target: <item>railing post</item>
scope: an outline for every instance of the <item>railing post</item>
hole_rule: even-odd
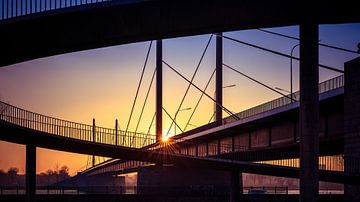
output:
[[[117,147],[118,143],[118,121],[116,118],[115,125],[115,144]]]
[[[92,130],[93,142],[96,142],[96,129],[95,118],[93,118],[93,125]],[[95,157],[93,154],[92,159],[92,165],[94,168],[95,164]]]

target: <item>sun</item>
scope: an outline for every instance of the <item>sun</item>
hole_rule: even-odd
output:
[[[163,130],[162,137],[162,142],[168,142],[170,138],[170,137],[174,136],[172,130],[169,131],[169,133],[167,133],[168,131],[167,130]]]
[[[167,136],[162,136],[162,142],[168,142],[169,141],[169,137]]]

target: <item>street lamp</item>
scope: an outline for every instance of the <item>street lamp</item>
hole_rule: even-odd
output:
[[[237,84],[234,84],[230,85],[224,86],[222,87],[223,89],[228,88],[235,87],[236,85]]]
[[[188,107],[190,108],[187,108],[179,109],[176,114],[178,115],[179,112],[184,111],[190,110],[193,108]],[[176,129],[177,125],[176,120],[176,115],[174,118],[174,124],[175,122],[174,127],[174,135],[176,135]]]
[[[188,124],[188,125],[196,128],[197,127],[199,126],[189,123]]]
[[[236,84],[230,84],[232,85],[227,85],[222,87],[223,89],[227,88],[231,88],[236,86]],[[216,101],[214,104],[214,107],[213,120],[216,121],[215,119],[216,119],[215,115],[216,111]],[[214,93],[214,97],[216,97],[216,90]],[[211,120],[211,118],[209,122],[210,124]]]
[[[292,60],[293,62],[293,55],[294,49],[300,45],[300,43],[299,43],[295,45],[294,45],[291,50],[290,59],[290,94],[291,102],[293,102],[293,76],[292,71],[293,65]],[[317,41],[319,42],[322,40]]]
[[[293,102],[293,75],[292,71],[293,67],[293,61],[292,63],[294,49],[300,45],[300,44],[301,43],[297,44],[292,47],[290,57],[291,55],[290,60],[290,94],[291,102]]]

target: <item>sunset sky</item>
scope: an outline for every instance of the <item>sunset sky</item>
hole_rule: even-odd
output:
[[[94,117],[98,126],[113,128],[117,118],[121,129],[125,129],[147,51],[150,41],[72,53],[39,59],[0,68],[0,99],[18,107],[42,114],[81,123],[91,124]],[[278,56],[229,41],[224,38],[224,62],[253,77],[273,87],[277,87],[289,90],[289,59]],[[224,68],[224,86],[235,84],[235,87],[224,89],[223,97],[225,106],[233,112],[238,112],[273,99],[280,96],[228,69]],[[163,40],[163,52],[164,60],[177,69],[188,78],[192,76],[210,35],[195,36]],[[322,43],[333,45],[357,51],[357,45],[360,41],[360,24],[343,24],[341,25],[320,25],[320,37]],[[42,172],[48,169],[54,169],[55,165],[68,165],[72,174],[87,164],[88,156],[54,151],[38,148],[37,165],[37,172]],[[297,41],[267,34],[256,30],[247,30],[223,34],[248,42],[263,46],[288,54]],[[188,83],[164,66],[163,81],[164,91],[163,104],[165,109],[173,116],[177,109]],[[0,169],[5,170],[14,166],[19,168],[22,174],[25,170],[25,147],[20,145],[0,141]],[[153,43],[140,94],[129,130],[134,131],[151,77],[155,67],[155,43]],[[203,89],[215,67],[215,38],[214,36],[194,82]],[[343,63],[356,57],[356,54],[340,52],[320,47],[320,63],[343,69]],[[190,124],[199,126],[207,123],[212,115],[214,106],[211,100],[204,97]],[[154,84],[138,132],[147,132],[155,107]],[[182,108],[194,107],[201,93],[192,87]],[[280,33],[298,37],[298,26],[268,29]],[[181,111],[176,121],[184,128],[191,111]],[[320,69],[320,82],[340,74]],[[298,90],[298,62],[294,60],[294,90]],[[166,131],[171,121],[164,112],[163,126]],[[214,78],[207,91],[208,95],[214,95]],[[294,54],[298,56],[298,48]],[[154,135],[154,126],[151,131]]]

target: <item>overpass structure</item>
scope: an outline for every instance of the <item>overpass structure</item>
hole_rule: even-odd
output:
[[[318,57],[318,25],[329,23],[345,23],[360,22],[360,16],[356,9],[355,3],[333,3],[325,1],[316,3],[300,1],[230,1],[212,0],[208,1],[194,0],[169,1],[161,0],[135,1],[104,1],[92,3],[68,0],[52,1],[33,0],[27,1],[13,1],[1,0],[0,38],[0,66],[10,65],[16,63],[59,54],[148,40],[156,40],[156,131],[155,138],[137,134],[129,135],[120,131],[75,123],[44,116],[1,103],[2,109],[0,126],[2,140],[26,144],[27,163],[26,167],[28,200],[33,201],[35,190],[36,146],[41,147],[122,159],[153,162],[158,164],[173,163],[180,166],[189,165],[210,168],[300,178],[300,201],[317,201],[318,179],[348,183],[357,183],[359,174],[358,164],[350,160],[359,156],[359,102],[359,58],[345,64],[344,109],[344,120],[343,135],[345,162],[345,173],[318,170],[319,140],[323,119],[325,124],[324,135],[329,135],[332,130],[331,117],[326,115],[321,119],[321,107],[327,102],[319,97],[318,78],[318,69],[321,67],[343,73],[344,71],[320,64]],[[222,50],[223,39],[230,40],[292,59],[300,60],[300,101],[243,119],[226,108],[222,102],[222,68],[226,67],[237,73],[242,73],[223,62]],[[184,134],[177,145],[182,145],[181,149],[175,149],[173,153],[159,143],[162,131],[162,79],[163,65],[168,67],[204,94],[215,102],[216,108],[214,127],[188,135]],[[216,94],[215,99],[205,93],[190,80],[184,77],[162,58],[162,39],[206,33],[216,33]],[[300,169],[280,166],[258,164],[242,161],[244,157],[234,160],[208,157],[218,155],[232,159],[221,152],[230,150],[229,145],[223,150],[221,146],[222,140],[226,145],[230,140],[221,138],[231,138],[231,151],[236,151],[236,139],[248,139],[248,145],[243,145],[250,148],[281,144],[287,137],[277,136],[276,128],[287,128],[292,124],[284,123],[269,128],[278,119],[274,117],[293,117],[299,114],[298,123],[293,125],[293,132],[285,133],[293,140],[299,140]],[[254,28],[281,26],[300,25],[300,58],[291,56],[225,36],[221,32]],[[347,185],[345,191],[348,201],[357,201],[358,186]],[[235,180],[231,198],[235,202],[238,198],[236,190],[239,183]],[[236,121],[223,125],[222,111],[232,116],[224,121],[229,123],[233,117]],[[144,148],[139,147],[156,140],[157,144]],[[254,131],[254,122],[262,126]],[[208,141],[214,141],[215,147],[209,147]],[[186,145],[191,140],[196,146]],[[231,136],[239,132],[246,135]],[[250,160],[267,160],[265,159],[246,159]],[[325,112],[332,108],[328,106]],[[202,140],[207,143],[201,145]]]
[[[243,161],[258,161],[275,160],[299,158],[299,127],[298,112],[299,102],[292,102],[288,97],[281,97],[279,98],[241,112],[236,114],[242,118],[237,121],[231,116],[224,118],[222,126],[214,126],[214,124],[209,124],[183,133],[173,137],[167,145],[173,153],[192,156],[205,157],[212,157]],[[319,135],[321,141],[320,146],[320,156],[342,155],[344,150],[343,143],[344,132],[342,120],[343,116],[343,93],[344,76],[339,76],[324,82],[319,85],[321,116],[321,128]],[[134,161],[130,162],[122,160],[110,160],[82,172],[83,175],[93,175],[109,173],[118,174],[128,171],[133,171],[142,166],[145,166],[152,163]],[[295,92],[293,96],[298,98],[299,92]]]

